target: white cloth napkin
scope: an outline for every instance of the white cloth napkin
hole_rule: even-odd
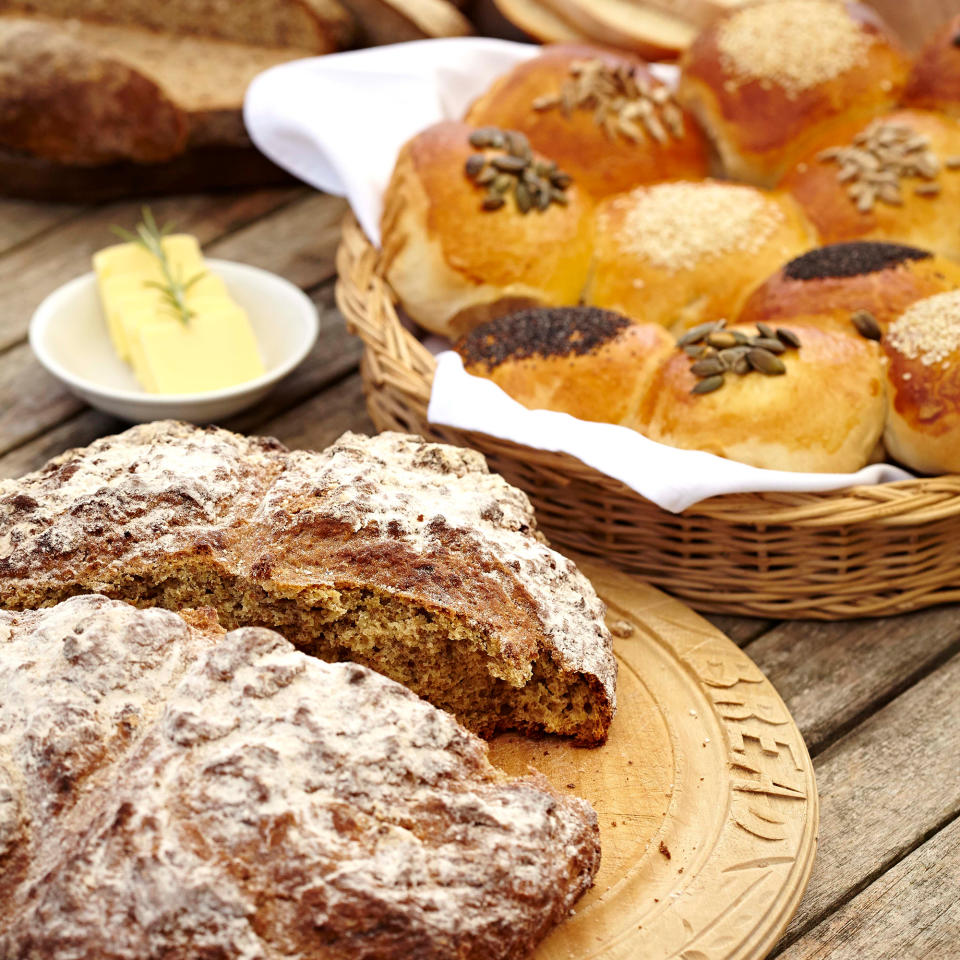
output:
[[[290,62],[272,68],[254,79],[246,95],[244,118],[256,147],[279,165],[320,190],[346,197],[368,237],[377,245],[383,194],[401,145],[421,129],[443,119],[460,119],[469,104],[498,76],[537,53],[535,46],[482,38],[459,38],[413,42]],[[666,510],[676,512],[717,494],[768,491],[813,492],[906,479],[912,475],[888,464],[871,465],[854,474],[806,474],[759,469],[701,452],[665,447],[621,426],[583,422],[563,413],[526,410],[489,380],[468,376],[455,352],[440,352],[428,413],[430,422],[484,433],[540,449],[565,452],[617,479]],[[675,79],[675,68],[656,64],[657,72],[667,83]]]

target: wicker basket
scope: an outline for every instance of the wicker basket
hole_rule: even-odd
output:
[[[617,481],[565,454],[536,450],[484,435],[429,424],[426,416],[435,364],[433,357],[399,320],[391,290],[377,271],[377,253],[352,217],[346,219],[338,258],[337,301],[351,328],[366,343],[361,367],[370,415],[378,429],[397,429],[482,451],[494,469],[529,493],[544,529],[556,545],[605,559],[681,597],[700,610],[773,617],[834,619],[886,615],[960,599],[960,476],[913,480],[830,493],[730,494],[708,499],[677,515],[666,512]]]

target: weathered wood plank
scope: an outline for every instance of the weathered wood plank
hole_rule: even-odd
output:
[[[263,423],[259,429],[264,433],[278,438],[290,448],[299,449],[323,449],[348,430],[365,433],[376,433],[375,429],[366,412],[363,400],[362,380],[359,374],[354,374],[336,385],[336,389],[328,390],[282,415]]]
[[[89,270],[92,253],[115,240],[110,231],[111,225],[132,226],[139,217],[140,203],[126,202],[97,207],[82,217],[66,222],[62,228],[42,235],[33,242],[21,246],[0,259],[0,351],[24,338],[32,311],[48,293],[66,281]],[[304,187],[260,191],[234,196],[197,196],[159,199],[151,204],[159,221],[174,220],[178,228],[195,233],[203,244],[264,215],[304,194]]]
[[[786,934],[788,943],[810,930],[850,897],[909,853],[925,837],[960,813],[960,777],[957,773],[960,750],[960,656],[954,657],[824,751],[815,762],[821,809],[819,854],[809,888]]]
[[[340,235],[340,223],[347,208],[346,201],[341,198],[314,193],[267,216],[209,245],[205,251],[211,256],[248,263],[278,273],[305,290],[331,278],[335,273],[334,259]]]
[[[774,627],[777,621],[772,620],[721,614],[704,613],[704,618],[711,622],[735,643],[741,647],[754,640]]]
[[[831,623],[796,621],[783,623],[749,644],[746,650],[784,697],[813,754],[824,745],[931,670],[934,666],[960,649],[960,609],[953,605],[891,618]]]
[[[960,820],[956,819],[780,955],[780,960],[861,960],[886,957],[904,960],[956,960],[960,952]]]
[[[79,205],[39,203],[28,201],[8,199],[0,199],[0,254],[56,226],[81,215],[86,208]]]

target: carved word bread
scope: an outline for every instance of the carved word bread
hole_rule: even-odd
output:
[[[395,678],[486,737],[504,729],[565,734],[584,744],[603,743],[615,708],[615,662],[600,599],[572,563],[549,548],[539,534],[528,497],[488,470],[480,454],[389,432],[373,438],[347,434],[324,452],[288,451],[275,441],[169,422],[143,425],[62,455],[23,479],[0,481],[0,607],[22,610],[55,603],[79,592],[99,592],[145,607],[214,606],[226,628],[260,624],[275,628],[301,649],[328,660],[354,660]]]
[[[540,775],[511,779],[488,763],[484,743],[403,687],[355,663],[330,664],[302,654],[272,630],[249,627],[224,635],[209,622],[193,628],[171,612],[137,609],[99,596],[82,596],[47,609],[0,615],[0,956],[25,958],[241,957],[274,960],[290,957],[520,959],[562,918],[591,883],[600,859],[596,816],[584,801],[558,796]]]

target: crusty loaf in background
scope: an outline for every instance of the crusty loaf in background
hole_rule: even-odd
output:
[[[674,340],[661,325],[636,323],[620,315],[588,306],[529,310],[494,320],[474,330],[455,345],[468,373],[490,379],[514,399],[530,409],[544,409],[566,413],[583,420],[618,424],[636,417],[637,408],[658,365],[675,349]]]
[[[960,118],[960,48],[955,40],[960,32],[960,13],[933,34],[915,60],[903,98],[904,105],[920,109],[940,111]]]
[[[469,143],[474,128],[462,123],[444,122],[427,128],[402,147],[385,195],[382,222],[382,270],[410,318],[431,331],[454,338],[493,317],[534,305],[573,305],[579,301],[590,261],[592,202],[574,182],[564,191],[565,203],[551,202],[546,209],[521,212],[509,193],[500,209],[483,210],[486,189],[471,181],[464,170],[469,157],[481,153],[494,156],[500,151],[484,151]]]
[[[481,454],[390,432],[371,438],[347,434],[324,452],[287,451],[275,441],[168,422],[143,425],[63,455],[22,480],[0,480],[0,607],[27,608],[54,603],[78,592],[100,592],[141,605],[177,609],[204,604],[215,607],[225,627],[269,624],[306,651],[331,660],[354,659],[390,676],[458,716],[469,728],[489,736],[502,729],[559,733],[586,743],[602,743],[614,712],[616,667],[601,601],[571,561],[550,550],[539,535],[528,497],[488,470]]]
[[[0,614],[0,842],[0,956],[28,960],[72,957],[135,960],[164,957],[351,957],[384,960],[407,956],[451,960],[511,960],[525,956],[589,886],[600,862],[597,817],[584,801],[558,795],[539,774],[513,780],[489,764],[485,746],[446,715],[397,684],[355,664],[327,664],[297,652],[276,632],[248,627],[222,637],[193,629],[170,612],[136,609],[98,597],[77,597],[49,610]]]
[[[907,243],[960,261],[960,241],[956,213],[960,205],[960,122],[951,116],[920,110],[899,110],[865,123],[837,125],[815,143],[780,184],[795,197],[825,243],[861,239],[886,240]]]
[[[594,229],[594,253],[584,299],[588,303],[680,331],[706,321],[735,317],[749,293],[783,263],[816,244],[816,236],[797,204],[788,195],[763,191],[746,185],[714,181],[660,183],[609,198],[597,207]]]
[[[771,187],[823,131],[838,120],[862,122],[895,106],[905,83],[908,63],[896,39],[875,12],[865,5],[834,0],[769,0],[734,10],[704,30],[691,45],[682,59],[678,99],[697,117],[718,150],[727,176]]]
[[[775,323],[806,315],[817,315],[819,323],[830,323],[838,329],[851,334],[855,329],[853,315],[864,310],[875,320],[880,333],[914,301],[939,293],[960,288],[960,264],[916,247],[888,242],[858,241],[828,245],[812,250],[789,262],[753,292],[744,305],[738,318],[740,323],[753,324],[760,322]]]
[[[520,64],[499,79],[470,107],[465,121],[478,126],[491,125],[524,131],[534,148],[552,159],[575,179],[579,186],[598,198],[660,180],[697,179],[709,173],[708,146],[693,119],[675,103],[666,86],[656,79],[639,58],[588,45],[563,45],[548,47],[539,55]]]
[[[319,53],[331,52],[348,43],[353,31],[353,19],[336,0],[232,0],[227,5],[211,0],[165,0],[161,4],[148,0],[0,0],[0,11],[38,14],[61,20],[77,19],[139,27],[160,32],[211,37],[258,46],[292,47]]]
[[[106,163],[122,158],[146,163],[167,160],[185,150],[188,134],[187,115],[153,80],[106,51],[99,50],[46,22],[0,16],[0,145],[64,163]]]

